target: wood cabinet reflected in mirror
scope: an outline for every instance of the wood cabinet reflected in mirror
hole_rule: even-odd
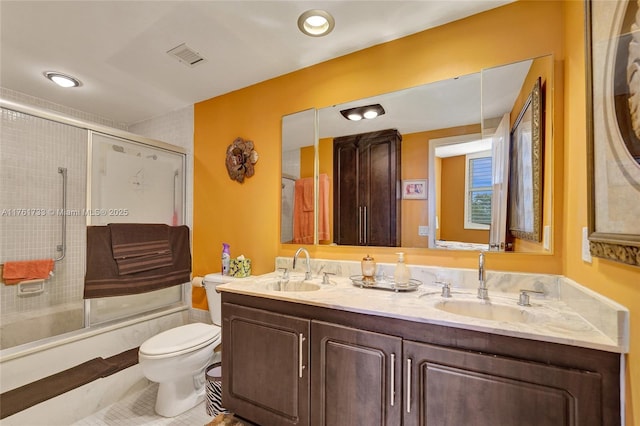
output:
[[[333,146],[334,242],[339,245],[382,246],[394,247],[400,245],[400,196],[398,192],[401,173],[400,162],[402,137],[396,129],[333,138]]]
[[[398,184],[403,180],[427,180],[429,191],[427,199],[404,199],[397,193],[399,207],[396,213],[396,225],[399,236],[395,246],[410,248],[483,249],[549,253],[552,249],[544,250],[543,243],[508,241],[506,195],[508,188],[509,132],[531,89],[530,81],[533,75],[541,77],[547,88],[552,88],[553,60],[550,55],[503,66],[496,67],[472,74],[320,109],[317,113],[317,146],[312,141],[300,149],[300,137],[294,136],[283,118],[283,185],[285,181],[285,157],[294,152],[302,168],[329,177],[329,198],[325,200],[328,210],[328,229],[315,243],[325,245],[359,245],[352,242],[346,243],[337,238],[334,163],[334,138],[392,129],[396,129],[402,136]],[[468,184],[485,183],[469,181],[469,166],[479,149],[468,142],[484,143],[483,154],[490,159],[492,176],[489,187]],[[348,121],[340,113],[342,109],[380,103],[385,110],[385,114],[371,120]],[[460,150],[457,155],[449,154],[447,162],[429,152],[435,141],[447,138],[464,138],[465,144],[450,147]],[[550,189],[552,181],[551,168],[543,165],[545,180],[543,189],[544,211],[541,215],[542,225],[551,226],[552,208]],[[547,141],[552,130],[552,116],[551,97],[546,97],[545,110]],[[481,211],[470,220],[464,209],[472,211],[480,205]],[[455,227],[459,230],[452,238],[443,231]],[[292,238],[285,237],[283,224],[281,243],[293,242]],[[543,163],[551,164],[551,150],[543,158]],[[452,167],[454,158],[465,167]],[[359,189],[353,187],[354,197]],[[474,234],[473,239],[462,236]],[[308,122],[315,123],[315,115]],[[283,196],[283,222],[285,209]],[[473,220],[482,222],[479,227]]]

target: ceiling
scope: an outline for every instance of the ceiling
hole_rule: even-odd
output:
[[[512,0],[322,1],[17,1],[0,0],[0,86],[125,124],[132,124],[305,67],[503,5]],[[297,18],[304,11],[317,8],[329,11],[336,20],[335,30],[326,37],[307,37],[297,29]],[[194,67],[187,66],[166,52],[183,43],[207,59]],[[44,71],[57,71],[75,76],[83,82],[81,88],[61,89],[43,77]]]

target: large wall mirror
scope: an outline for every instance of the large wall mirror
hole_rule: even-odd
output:
[[[282,243],[311,243],[336,246],[345,237],[337,234],[336,221],[353,223],[355,236],[362,241],[347,245],[388,245],[371,243],[372,229],[378,232],[397,233],[397,240],[387,246],[460,250],[532,251],[543,252],[541,248],[519,243],[509,230],[508,194],[510,143],[510,131],[531,90],[531,82],[540,77],[544,90],[552,93],[553,57],[546,56],[484,70],[471,74],[315,110],[304,111],[283,117],[282,144]],[[374,119],[349,120],[340,112],[353,108],[380,104],[384,111]],[[382,199],[394,209],[397,204],[397,213],[376,218],[376,197],[388,191],[393,191],[395,202],[391,205],[388,197]],[[547,132],[552,128],[551,96],[543,96]],[[340,164],[356,159],[358,173],[345,173],[351,167]],[[355,206],[350,212],[340,204],[351,195]],[[551,218],[551,214],[538,213],[541,218]],[[384,220],[392,220],[387,232]],[[539,209],[552,209],[548,202]],[[542,186],[549,192],[551,181]],[[542,164],[543,168],[550,169],[550,164]],[[336,216],[340,212],[350,217]]]

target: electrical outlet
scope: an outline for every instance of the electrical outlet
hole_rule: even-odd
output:
[[[592,263],[592,257],[590,251],[588,236],[588,228],[583,226],[582,231],[582,260],[589,263]]]
[[[418,235],[421,236],[428,236],[429,234],[429,227],[427,226],[418,226]]]

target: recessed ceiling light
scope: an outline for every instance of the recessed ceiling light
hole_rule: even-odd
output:
[[[60,73],[58,72],[48,71],[43,73],[46,78],[52,81],[60,86],[65,88],[76,87],[81,86],[81,81],[71,76]]]
[[[314,37],[320,37],[329,34],[333,29],[335,25],[335,21],[332,15],[327,12],[328,11],[317,9],[309,10],[300,15],[298,19],[298,28],[305,34]]]

